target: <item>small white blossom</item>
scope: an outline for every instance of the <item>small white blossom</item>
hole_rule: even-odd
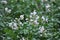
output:
[[[50,6],[48,3],[46,6],[47,10]]]
[[[22,22],[19,23],[22,24]]]
[[[11,27],[13,23],[12,22],[7,24],[10,26]]]
[[[42,19],[45,20],[45,18],[46,17],[42,16]]]
[[[17,27],[17,23],[13,23],[13,26]]]
[[[40,18],[39,17],[37,14],[36,20]]]
[[[5,10],[7,13],[11,13],[11,9],[8,9],[6,6]]]
[[[44,18],[46,17],[42,16],[43,21],[49,22],[48,21],[48,17]]]
[[[7,1],[6,0],[2,0],[1,3],[3,4],[7,4]]]
[[[37,13],[35,9],[33,13],[34,13],[35,16]]]
[[[46,12],[50,12],[51,10],[50,9],[46,9]]]
[[[30,14],[33,15],[32,11]]]
[[[29,14],[33,15],[36,15],[37,13],[35,9],[34,11]]]
[[[18,29],[17,25],[18,24],[14,22],[13,25],[12,29],[17,30]]]
[[[43,26],[39,28],[41,34],[42,32],[43,34],[44,29],[45,30],[44,26]]]
[[[38,24],[37,25],[39,24],[36,19],[34,22],[34,24]]]
[[[20,15],[20,19],[23,20],[24,19],[24,15]]]
[[[44,19],[47,21],[45,22],[48,22],[48,18]]]
[[[8,11],[8,8],[6,6],[5,11]]]
[[[24,19],[27,20],[28,20],[28,18]]]
[[[33,21],[33,19],[30,19],[30,21]]]
[[[23,23],[21,22],[18,23],[23,26]]]
[[[19,18],[14,18],[17,20]]]
[[[15,30],[18,29],[17,24],[18,23],[12,22],[7,24],[9,24],[9,28],[10,27]]]
[[[11,13],[11,9],[10,9],[6,12]]]

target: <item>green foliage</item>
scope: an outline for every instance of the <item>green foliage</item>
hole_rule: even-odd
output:
[[[0,0],[0,40],[60,40],[60,0]]]

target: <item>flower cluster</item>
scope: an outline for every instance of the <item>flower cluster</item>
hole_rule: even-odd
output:
[[[38,25],[40,23],[38,22],[39,16],[37,14],[36,10],[35,10],[31,13],[30,14],[30,22],[33,22],[30,24],[34,24]]]
[[[20,20],[24,20],[24,16],[25,15],[20,15],[20,18],[15,18],[14,22],[8,23],[9,25],[9,27],[13,28],[11,29],[17,30],[19,25],[20,27],[23,26],[26,22],[30,23],[27,25],[35,25],[35,26],[39,25],[39,22],[38,21],[40,18],[35,9],[34,11],[30,13],[29,20],[27,17],[25,20],[27,21],[22,23]],[[43,33],[44,29],[45,30],[44,26],[40,27],[39,28],[40,33]],[[44,21],[48,22],[48,18],[46,18],[43,16],[41,17],[42,21]]]
[[[23,20],[24,19],[24,15],[20,15],[20,19]]]
[[[13,22],[7,24],[9,24],[9,28],[10,27],[15,30],[18,29],[17,23]]]
[[[42,18],[41,16],[42,20],[48,22],[48,17],[42,16]]]
[[[41,33],[43,33],[45,29],[44,26],[43,26],[39,27],[40,34]]]
[[[8,9],[6,6],[5,10],[7,13],[11,13],[11,9]]]

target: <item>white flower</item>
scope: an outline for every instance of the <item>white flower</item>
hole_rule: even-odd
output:
[[[19,23],[22,24],[22,22]]]
[[[50,6],[48,3],[46,6],[47,10]]]
[[[34,22],[34,24],[38,24],[37,25],[39,24],[36,19]]]
[[[11,22],[12,23],[8,23],[9,27],[11,27],[13,23]]]
[[[40,18],[39,17],[37,14],[36,20]]]
[[[28,20],[28,18],[24,19],[27,20]]]
[[[14,18],[17,20],[19,18]]]
[[[10,27],[15,30],[18,29],[17,24],[18,23],[12,22],[7,24],[9,24],[9,28]]]
[[[32,11],[30,14],[33,15]]]
[[[50,12],[51,10],[50,9],[46,9],[46,12]]]
[[[6,0],[2,0],[1,3],[6,4],[7,4],[7,1]]]
[[[30,19],[30,21],[33,21],[33,19]]]
[[[46,17],[42,16],[42,19],[45,20],[45,18]]]
[[[6,6],[5,11],[8,11],[8,8]]]
[[[44,19],[47,21],[45,22],[48,22],[48,18]]]
[[[17,30],[18,29],[17,25],[18,24],[14,22],[13,25],[12,29]]]
[[[17,27],[17,23],[13,23],[13,26]]]
[[[21,22],[18,23],[22,26],[23,26],[23,23]]]
[[[10,9],[6,12],[11,13],[11,9]]]
[[[35,9],[34,11],[29,14],[33,15],[36,15],[37,13]]]
[[[5,10],[7,13],[11,13],[11,9],[8,9],[6,6]]]
[[[24,19],[24,15],[20,15],[20,19],[23,20]]]
[[[43,34],[44,29],[45,31],[44,26],[43,26],[39,28],[41,34],[42,32]]]
[[[42,16],[43,21],[49,22],[48,21],[48,17],[44,18],[46,17]]]
[[[35,16],[37,13],[35,9],[33,13]]]

